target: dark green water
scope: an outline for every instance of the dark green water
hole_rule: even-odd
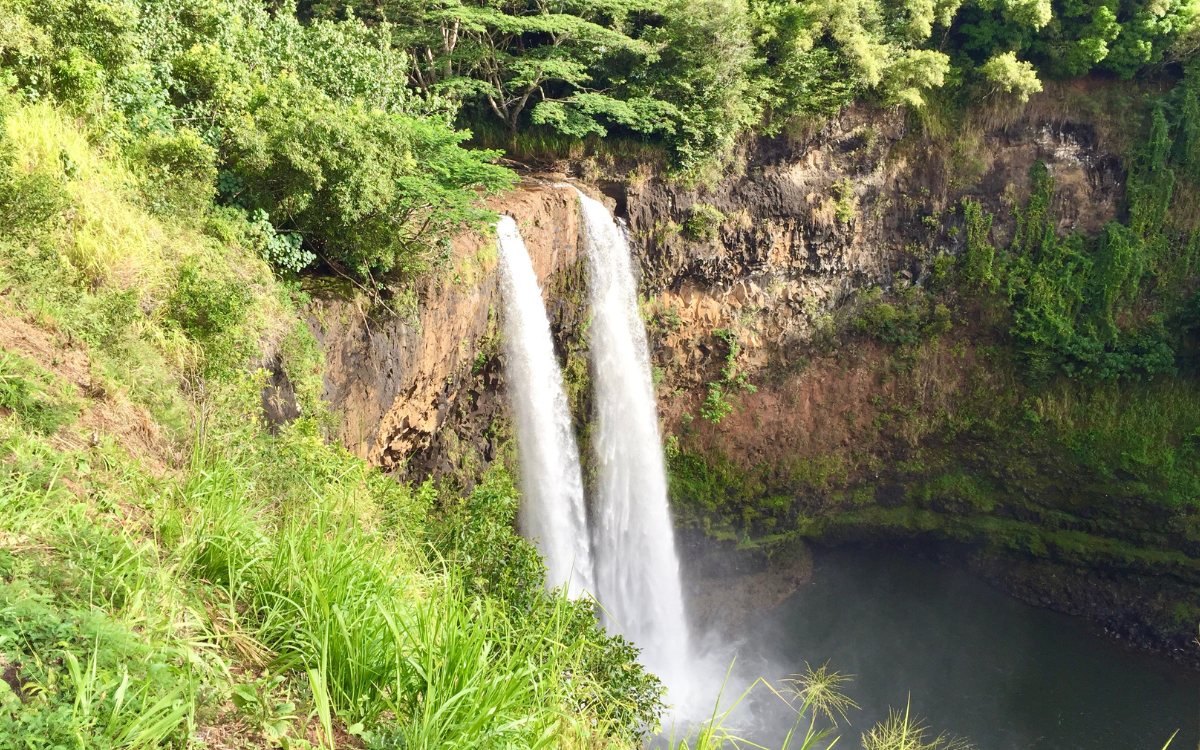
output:
[[[863,729],[911,699],[911,710],[934,728],[969,739],[979,750],[1160,750],[1173,731],[1180,730],[1170,750],[1197,749],[1200,718],[1200,674],[1162,658],[1127,650],[1093,631],[1087,622],[1022,604],[965,572],[897,552],[844,549],[817,553],[812,581],[771,613],[739,647],[740,672],[752,671],[777,679],[802,669],[805,661],[856,675],[848,693],[863,709],[853,715],[837,747],[857,748]],[[771,746],[791,720],[778,709],[778,701],[759,698],[749,707],[754,716],[741,718],[750,737]]]

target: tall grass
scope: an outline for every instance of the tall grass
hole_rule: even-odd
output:
[[[320,684],[333,713],[348,724],[365,723],[405,748],[547,747],[558,741],[570,695],[562,677],[578,670],[586,644],[565,637],[574,605],[563,597],[542,600],[541,610],[518,619],[502,602],[471,595],[457,568],[445,564],[429,566],[408,526],[386,529],[361,496],[363,475],[356,461],[311,439],[302,429],[285,430],[279,438],[259,439],[238,429],[235,402],[227,402],[225,416],[209,424],[186,473],[162,509],[162,544],[177,551],[180,567],[221,590],[220,625],[229,644],[277,669],[298,669]],[[405,488],[394,484],[378,487],[385,495],[374,506],[414,502]],[[285,475],[270,466],[295,462],[309,468]],[[379,728],[383,716],[392,717],[388,727]]]
[[[22,232],[34,231],[35,241],[22,249],[29,257],[9,254],[6,270],[28,285],[34,299],[59,323],[67,323],[91,343],[150,342],[170,366],[190,366],[209,349],[210,357],[224,355],[226,369],[272,360],[295,325],[294,311],[266,262],[252,248],[245,217],[234,211],[160,214],[150,210],[144,180],[118,157],[93,146],[82,124],[48,102],[18,106],[0,93],[0,160],[0,180],[34,176],[65,202],[64,209],[40,226],[20,226]],[[172,308],[168,303],[184,267],[196,269],[207,288],[228,282],[246,290],[240,323],[201,347],[169,319]],[[80,285],[92,293],[80,294]]]
[[[70,262],[95,282],[115,281],[126,287],[136,285],[146,288],[165,284],[163,255],[170,252],[170,239],[157,223],[148,220],[144,212],[127,199],[130,187],[136,185],[136,178],[119,162],[100,156],[88,142],[84,134],[50,104],[43,103],[18,108],[5,119],[5,128],[17,169],[25,173],[43,172],[52,175],[65,184],[74,204],[69,221],[71,238],[64,246]]]
[[[1197,470],[1200,465],[1200,455],[1193,437],[1200,428],[1200,395],[1189,377],[1158,379],[1119,386],[1102,384],[1088,387],[1069,382],[1051,389],[1031,400],[1038,419],[1054,427],[1060,438],[1080,461],[1106,479],[1121,475],[1133,476],[1145,495],[1168,507],[1185,507],[1194,503],[1200,492]]]
[[[57,744],[91,748],[156,747],[182,736],[194,722],[199,680],[222,673],[223,665],[198,632],[200,623],[187,605],[172,570],[160,566],[155,545],[113,525],[88,502],[121,481],[114,472],[87,467],[87,460],[121,459],[100,449],[91,455],[58,449],[51,443],[56,437],[25,433],[16,414],[0,421],[0,451],[5,457],[5,469],[0,474],[0,657],[17,677],[19,692],[0,680],[0,749],[53,746]]]
[[[794,722],[779,746],[779,750],[811,750],[836,733],[838,718],[846,720],[846,710],[859,708],[843,691],[843,684],[851,678],[828,670],[827,665],[815,670],[808,665],[805,672],[783,681],[777,688],[760,677],[748,687],[723,711],[719,709],[734,664],[731,663],[724,682],[715,700],[711,716],[699,725],[689,736],[676,740],[673,726],[667,744],[673,750],[714,750],[750,748],[767,749],[736,734],[727,725],[729,719],[756,688],[767,690],[788,706],[795,715]],[[823,746],[832,747],[841,738],[835,737]]]
[[[317,716],[328,739],[334,720],[357,728],[379,747],[424,748],[553,747],[580,722],[578,692],[589,642],[575,637],[577,606],[563,596],[539,597],[531,610],[518,612],[500,600],[474,594],[458,568],[448,562],[431,564],[412,528],[396,522],[416,514],[402,505],[417,501],[396,483],[373,483],[358,461],[320,441],[310,427],[297,427],[274,437],[246,415],[258,396],[255,380],[208,394],[223,410],[202,425],[190,462],[176,479],[145,486],[139,500],[152,515],[155,538],[138,537],[89,507],[87,486],[100,487],[98,476],[82,477],[80,455],[53,449],[45,436],[27,434],[14,416],[0,421],[9,432],[2,443],[11,466],[0,487],[0,535],[56,550],[45,562],[45,589],[28,592],[0,550],[0,651],[21,663],[26,679],[60,714],[50,733],[77,736],[84,747],[154,747],[192,731],[205,693],[219,697],[230,660],[248,669],[307,676]],[[92,612],[59,646],[37,640],[30,618],[59,638],[80,607]],[[3,638],[5,623],[19,621],[24,645],[16,649]],[[61,570],[73,570],[73,585],[55,579]]]

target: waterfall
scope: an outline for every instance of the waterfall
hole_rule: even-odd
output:
[[[602,204],[580,193],[580,198],[589,270],[593,317],[590,333],[596,424],[592,439],[598,471],[592,535],[595,553],[596,597],[605,613],[607,629],[624,635],[642,650],[643,660],[678,700],[687,680],[688,637],[673,530],[667,499],[667,486],[646,335],[638,309],[636,284],[625,234]]]
[[[523,533],[534,540],[546,561],[548,586],[567,586],[569,595],[575,597],[593,589],[592,566],[579,456],[561,376],[554,353],[551,332],[539,285],[527,250],[513,218],[502,215],[497,224],[502,295],[504,305],[503,326],[508,391],[515,415],[523,502],[520,520]]]

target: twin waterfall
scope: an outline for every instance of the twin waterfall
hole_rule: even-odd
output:
[[[521,464],[521,484],[524,500],[521,512],[521,525],[526,534],[536,540],[547,566],[547,580],[557,586],[566,586],[572,598],[594,589],[580,462],[561,376],[555,357],[549,323],[536,276],[526,248],[513,218],[503,215],[497,224],[502,295],[505,303],[504,332],[508,389],[513,404]]]
[[[673,530],[667,502],[667,488],[646,334],[638,308],[637,287],[625,234],[600,202],[579,194],[589,265],[589,289],[593,315],[590,346],[592,360],[597,422],[593,445],[598,471],[596,505],[593,514],[593,541],[596,552],[596,598],[607,614],[607,628],[623,634],[643,650],[645,665],[671,689],[683,678],[688,639]]]
[[[550,586],[565,586],[572,597],[587,591],[599,602],[608,631],[621,634],[641,648],[643,661],[676,696],[684,688],[688,639],[672,525],[667,504],[667,488],[645,330],[638,309],[636,282],[625,234],[602,204],[580,193],[592,312],[590,335],[596,423],[591,442],[598,471],[590,516],[585,510],[578,455],[543,302],[526,248],[511,217],[503,217],[498,224],[509,392],[516,418],[524,505],[521,519],[524,532],[535,540],[546,561]]]

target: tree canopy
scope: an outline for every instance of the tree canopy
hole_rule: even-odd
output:
[[[394,30],[386,24],[321,21],[301,23],[292,5],[271,9],[256,0],[3,0],[0,4],[0,73],[5,86],[32,100],[50,98],[88,113],[103,136],[139,162],[151,203],[166,209],[180,200],[223,203],[244,211],[250,226],[264,232],[264,254],[283,268],[297,271],[317,259],[362,278],[419,269],[436,257],[448,236],[492,218],[479,202],[480,194],[508,186],[512,173],[492,163],[497,153],[461,148],[469,133],[453,128],[454,103],[408,86],[411,58],[394,44]]]
[[[262,228],[264,252],[282,268],[297,270],[317,260],[363,279],[420,269],[436,258],[449,235],[491,218],[478,199],[509,184],[513,175],[495,163],[497,152],[464,148],[472,129],[494,128],[511,138],[533,128],[571,139],[614,136],[662,146],[679,173],[720,162],[744,132],[775,133],[790,121],[831,115],[856,99],[920,108],[939,87],[967,98],[1030,97],[1046,80],[1100,72],[1123,77],[1147,74],[1186,59],[1197,45],[1196,0],[652,0],[314,0],[267,2],[253,0],[0,0],[0,83],[29,100],[52,99],[87,113],[96,131],[139,163],[158,206],[216,200],[244,211],[250,225]]]
[[[1025,98],[1041,89],[1041,79],[1080,76],[1097,69],[1128,78],[1172,59],[1172,50],[1187,46],[1197,15],[1194,0],[1163,0],[1150,3],[1121,0],[849,0],[582,0],[574,3],[539,0],[309,0],[300,4],[301,17],[312,20],[360,18],[392,29],[394,44],[410,53],[409,80],[414,89],[461,103],[465,113],[486,114],[512,133],[534,125],[574,137],[618,133],[667,145],[679,168],[687,168],[727,150],[735,135],[752,128],[771,133],[792,118],[829,115],[859,97],[886,105],[925,106],[929,92],[951,82],[982,97],[1001,95]]]

